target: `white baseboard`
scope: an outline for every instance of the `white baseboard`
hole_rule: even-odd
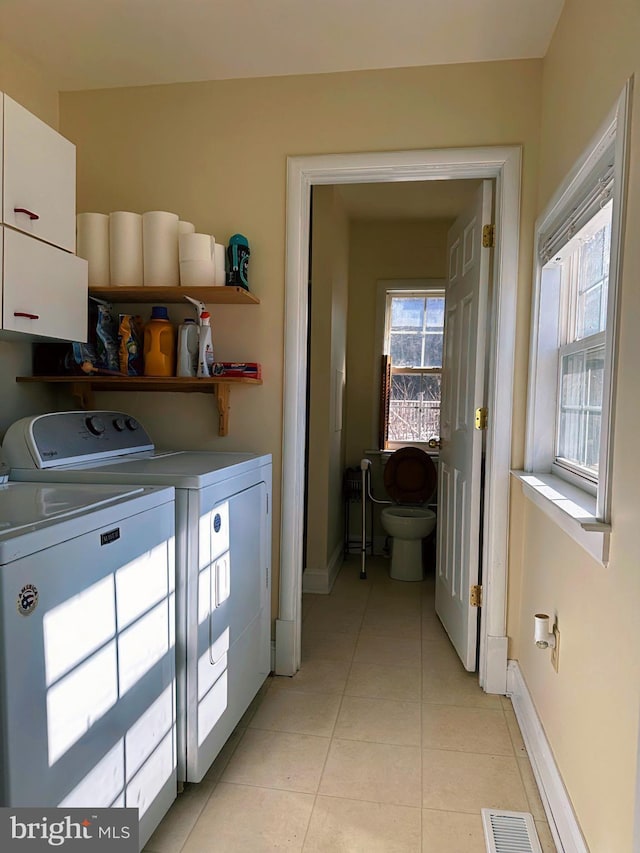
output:
[[[302,579],[302,587],[303,593],[324,594],[330,593],[338,573],[343,561],[343,546],[340,542],[336,547],[326,568],[327,569],[305,569]]]
[[[507,671],[507,691],[510,696],[544,806],[550,829],[559,853],[589,853],[567,792],[536,710],[517,661],[509,660]]]

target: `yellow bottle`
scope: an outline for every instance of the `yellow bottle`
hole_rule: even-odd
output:
[[[175,376],[176,349],[175,330],[169,319],[166,307],[154,306],[152,310],[151,319],[146,325],[144,331],[144,376]]]

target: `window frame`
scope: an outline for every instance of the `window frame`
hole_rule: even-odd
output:
[[[590,517],[581,523],[583,530],[602,530],[611,524],[611,485],[619,315],[619,301],[629,155],[631,81],[629,80],[608,117],[556,193],[535,226],[535,270],[532,300],[530,366],[528,387],[525,474],[553,475],[554,484],[561,494],[563,481],[595,497]],[[557,464],[555,459],[561,346],[566,344],[563,335],[568,326],[568,308],[563,291],[561,270],[548,265],[549,257],[544,254],[550,235],[555,234],[579,210],[589,186],[594,184],[594,175],[603,174],[613,164],[613,200],[605,346],[605,359],[598,481],[595,485],[587,478]],[[554,498],[553,502],[558,508],[561,502]]]
[[[384,452],[408,446],[419,447],[433,454],[434,450],[427,442],[409,442],[387,441],[387,447],[378,447],[379,441],[377,426],[380,422],[380,393],[382,378],[380,366],[381,359],[387,348],[390,318],[387,317],[387,306],[393,296],[416,294],[426,296],[431,294],[446,298],[446,279],[396,279],[392,280],[379,280],[377,284],[376,307],[375,351],[374,392],[374,410],[372,414],[372,447]],[[413,373],[442,375],[442,367],[438,368],[397,368],[398,373]],[[394,371],[392,366],[392,376]]]

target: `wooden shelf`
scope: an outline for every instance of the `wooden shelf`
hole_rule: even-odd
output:
[[[116,303],[186,303],[185,295],[208,304],[240,304],[245,305],[260,304],[259,298],[245,289],[237,286],[193,287],[103,287],[89,286],[89,295]]]
[[[71,386],[71,392],[83,409],[95,409],[94,400],[94,391],[153,391],[191,393],[210,393],[216,396],[219,417],[218,434],[222,436],[228,435],[228,426],[230,387],[237,384],[262,385],[262,379],[239,377],[186,378],[180,377],[136,377],[95,375],[97,376],[27,376],[17,377],[16,381],[22,383],[43,383],[66,384]]]

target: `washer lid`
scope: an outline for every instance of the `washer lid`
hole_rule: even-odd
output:
[[[384,471],[384,483],[386,490],[391,498],[398,503],[409,503],[420,504],[429,501],[435,492],[437,484],[437,470],[429,455],[418,447],[405,447],[394,452],[386,464]]]
[[[31,484],[11,482],[0,486],[0,539],[26,529],[35,530],[38,526],[45,525],[73,516],[82,515],[105,505],[142,494],[143,487],[50,484],[38,483]]]

